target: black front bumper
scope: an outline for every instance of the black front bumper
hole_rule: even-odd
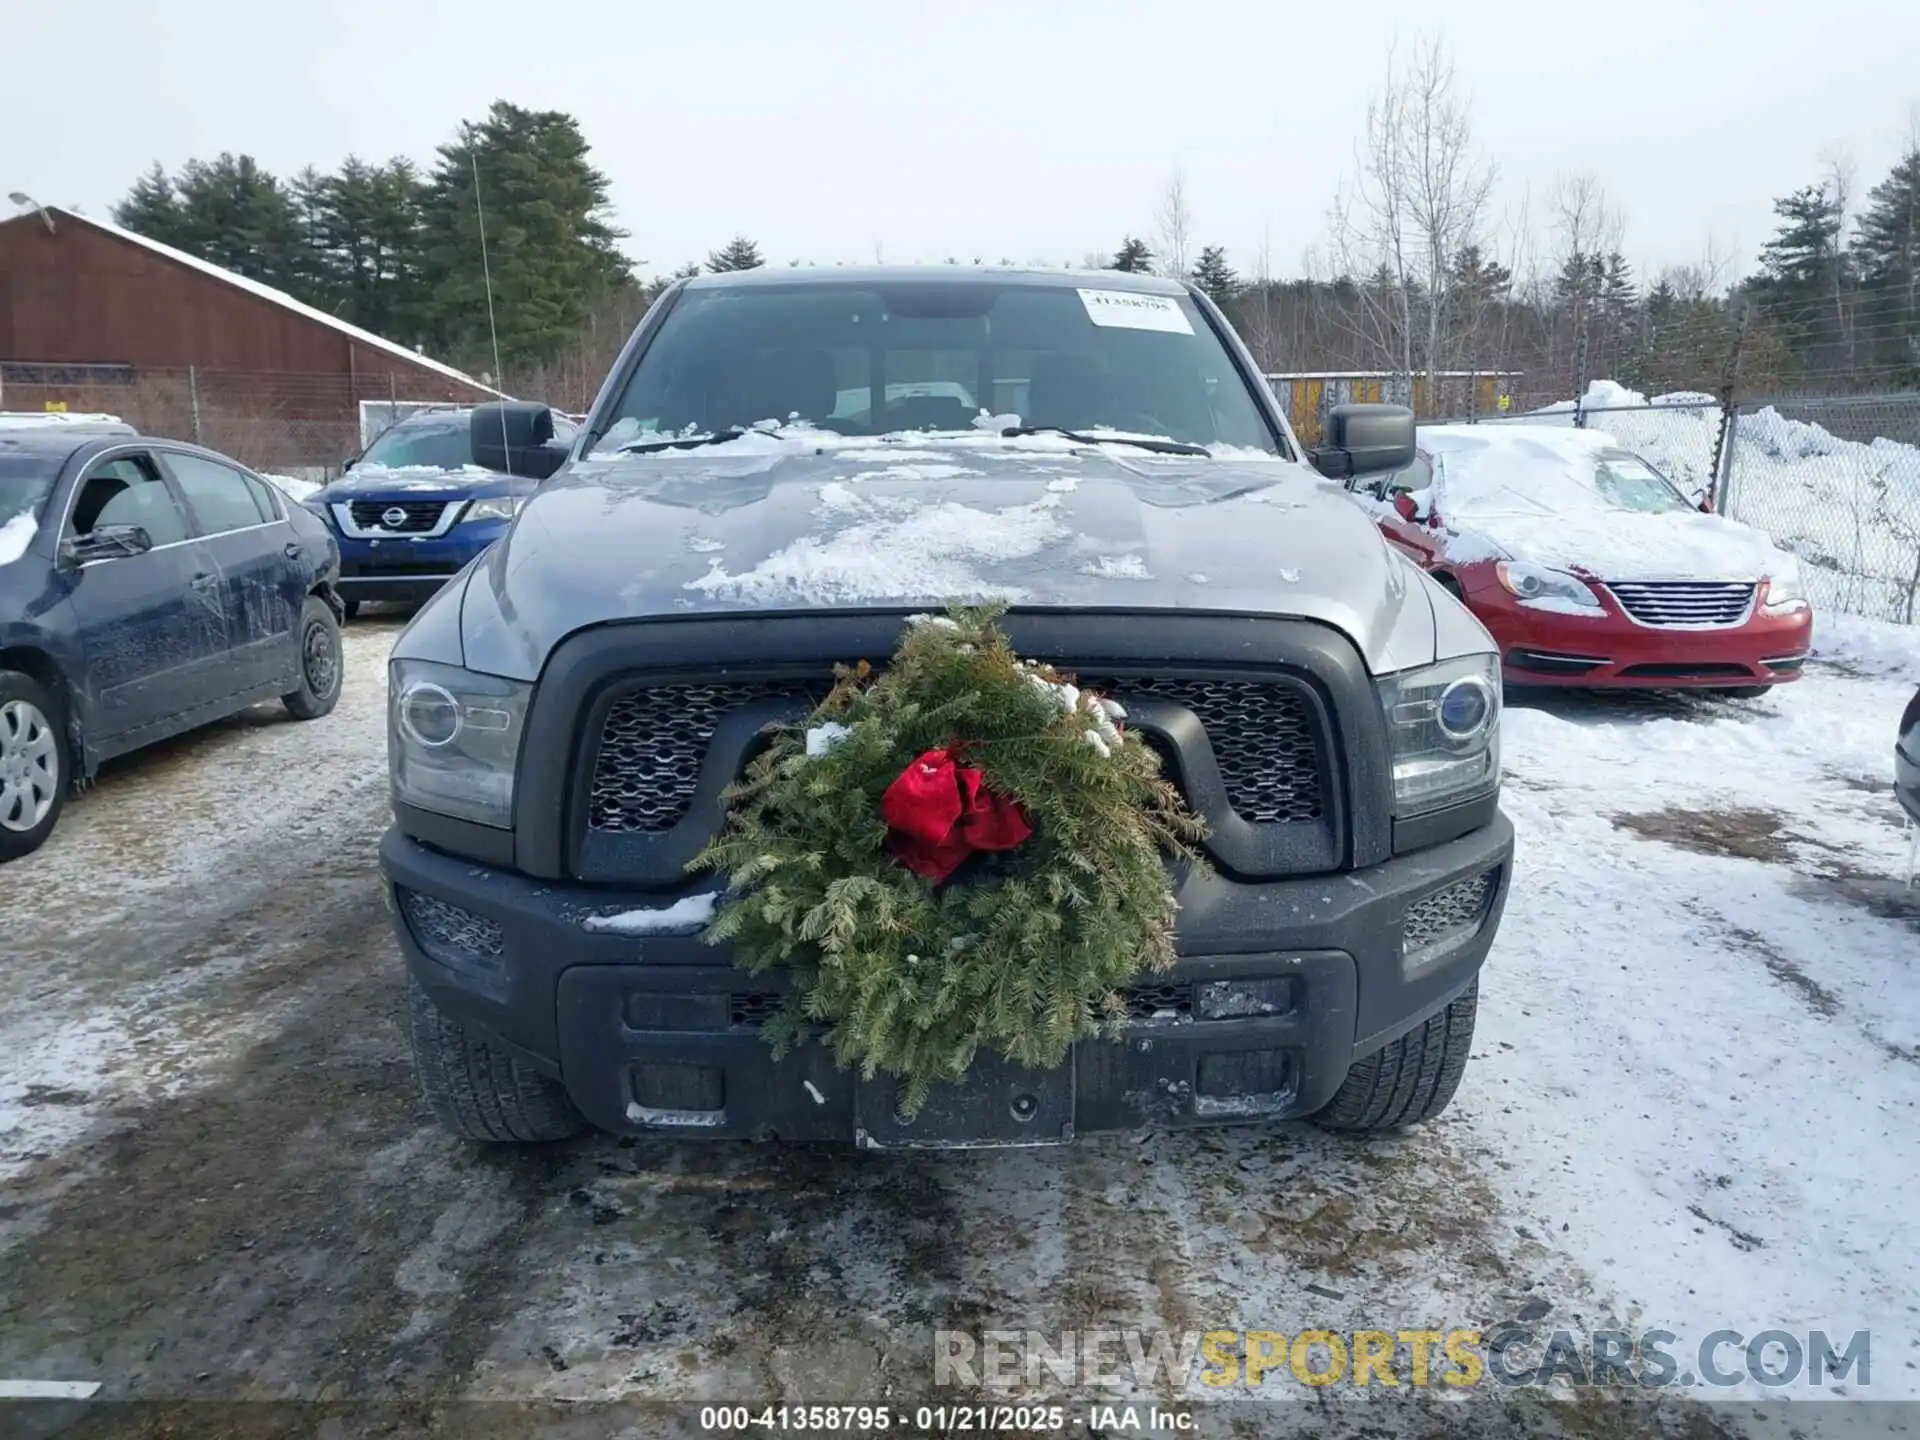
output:
[[[997,1104],[959,1106],[972,1120],[923,1140],[875,1122],[875,1096],[816,1043],[775,1062],[757,1024],[780,1000],[778,975],[747,976],[692,932],[627,936],[584,929],[585,917],[667,906],[675,897],[554,884],[441,853],[392,828],[381,846],[399,943],[411,973],[445,1011],[561,1081],[587,1119],[606,1131],[894,1144],[1047,1143],[1089,1131],[1304,1116],[1326,1105],[1352,1064],[1423,1022],[1473,982],[1501,919],[1511,868],[1512,826],[1498,814],[1491,823],[1458,839],[1349,873],[1255,884],[1213,873],[1181,885],[1180,958],[1174,971],[1142,977],[1124,1038],[1078,1045],[1070,1085],[1060,1076],[1031,1118],[1009,1128]],[[987,1082],[1024,1097],[1034,1077],[994,1074]]]
[[[336,587],[344,600],[374,602],[423,602],[429,599],[459,574],[459,567],[450,568],[443,572],[407,573],[343,565]]]

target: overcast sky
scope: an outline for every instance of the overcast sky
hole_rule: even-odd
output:
[[[1920,26],[1909,0],[1612,0],[1607,6],[1393,0],[1308,5],[1296,0],[687,0],[670,4],[503,0],[64,0],[36,17],[84,43],[0,61],[0,188],[103,214],[142,169],[226,150],[250,153],[275,172],[402,153],[422,160],[495,97],[575,113],[607,174],[629,252],[648,271],[666,271],[746,232],[772,260],[1078,260],[1151,228],[1155,200],[1175,165],[1185,172],[1197,243],[1220,243],[1243,271],[1266,243],[1275,273],[1294,273],[1323,232],[1328,201],[1346,172],[1388,49],[1441,22],[1473,101],[1478,142],[1500,165],[1502,200],[1544,192],[1558,172],[1592,170],[1626,218],[1626,252],[1641,272],[1697,258],[1711,237],[1746,265],[1771,231],[1771,199],[1816,178],[1828,153],[1851,155],[1863,192],[1895,161],[1920,98]]]

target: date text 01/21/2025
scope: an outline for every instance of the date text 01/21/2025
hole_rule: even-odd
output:
[[[1063,1406],[956,1404],[894,1409],[886,1406],[841,1405],[703,1406],[699,1418],[701,1430],[718,1433],[793,1433],[933,1435],[1013,1433],[1028,1434],[1081,1430],[1095,1433],[1191,1431],[1196,1426],[1192,1413],[1182,1410],[1164,1410],[1157,1406],[1099,1405],[1072,1414]]]

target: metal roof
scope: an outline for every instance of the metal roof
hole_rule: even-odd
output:
[[[332,330],[356,342],[476,390],[508,399],[502,392],[454,368],[423,355],[403,345],[347,323],[261,282],[242,276],[170,246],[107,221],[56,206],[46,206],[45,211],[66,221],[88,226],[229,285]]]

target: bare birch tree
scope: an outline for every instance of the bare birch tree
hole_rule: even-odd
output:
[[[1455,269],[1461,250],[1480,241],[1495,175],[1492,163],[1474,151],[1471,109],[1443,38],[1436,35],[1418,43],[1404,71],[1390,50],[1383,87],[1370,99],[1353,182],[1336,198],[1329,219],[1337,265],[1359,288],[1358,316],[1363,342],[1393,369],[1410,378],[1424,372],[1430,404],[1438,398],[1437,376],[1458,350],[1457,320],[1452,304]]]
[[[1161,264],[1165,275],[1177,279],[1186,277],[1190,268],[1192,217],[1187,198],[1184,169],[1176,166],[1170,176],[1155,211],[1156,236]]]

